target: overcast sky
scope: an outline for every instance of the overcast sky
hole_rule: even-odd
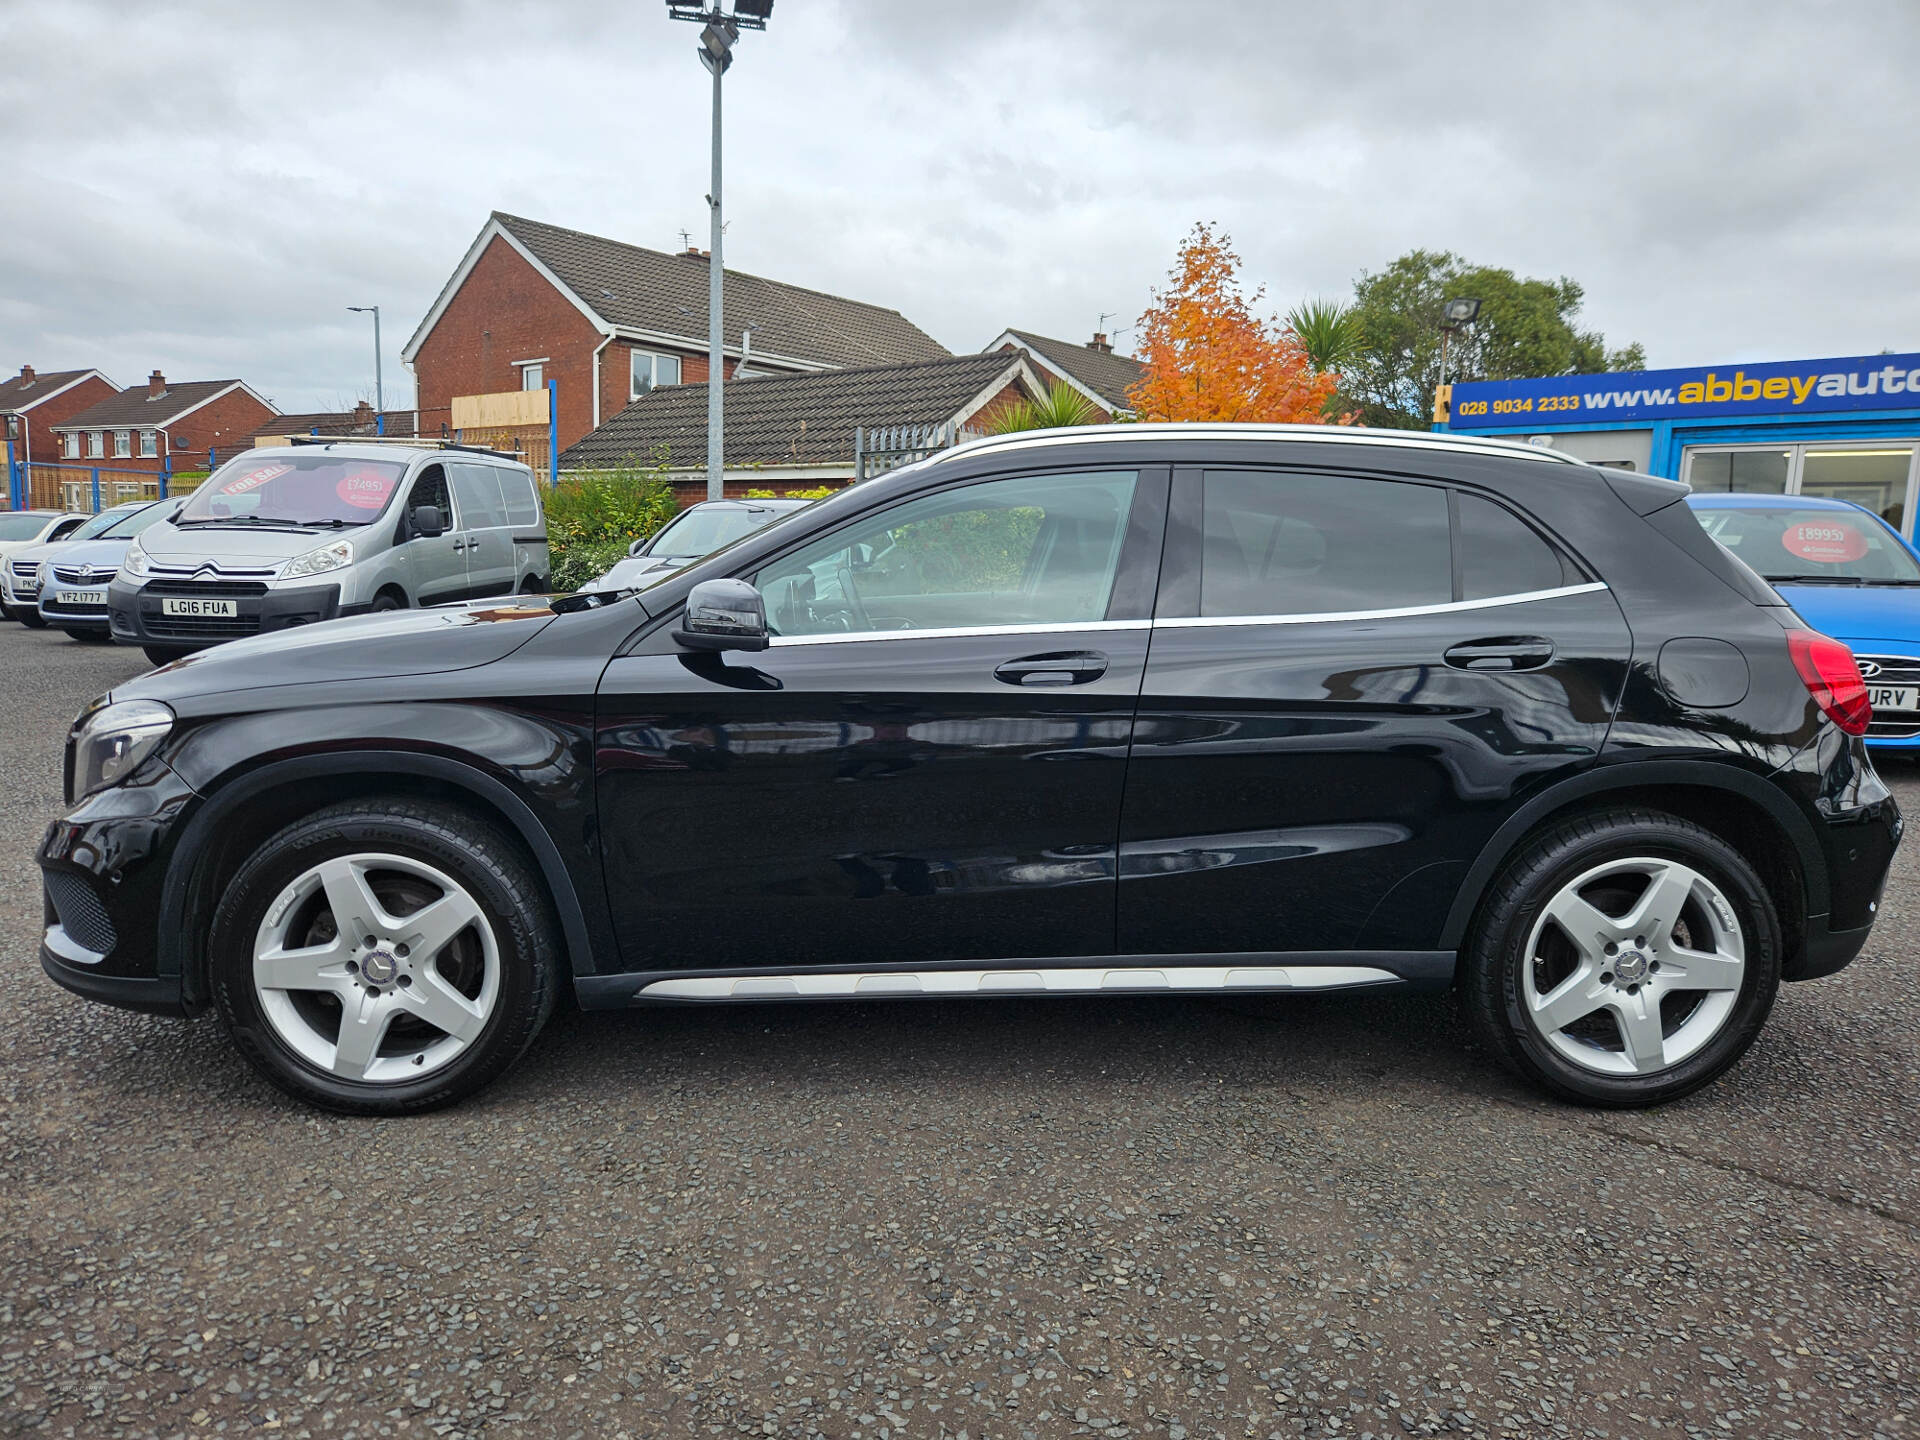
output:
[[[1167,0],[778,0],[769,32],[746,35],[727,82],[729,265],[897,308],[955,351],[978,349],[1008,325],[1084,340],[1104,310],[1131,326],[1195,220],[1220,222],[1277,310],[1307,295],[1347,295],[1357,274],[1418,246],[1586,285],[1588,322],[1662,366],[1920,348],[1920,3],[1888,3],[1320,4]],[[330,408],[372,391],[370,324],[346,305],[382,306],[389,404],[412,395],[398,352],[492,208],[671,251],[684,227],[705,242],[709,91],[692,26],[669,22],[659,0],[558,3],[101,4],[0,0],[0,131],[8,161],[0,194],[0,372],[98,365],[124,386],[158,366],[175,380],[242,376],[285,409]]]

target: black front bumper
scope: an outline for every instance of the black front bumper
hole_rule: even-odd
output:
[[[117,580],[108,587],[112,637],[124,643],[165,647],[196,647],[327,620],[353,612],[353,607],[342,608],[338,584],[271,589],[259,582],[224,582],[150,581],[138,586]],[[168,615],[164,604],[169,599],[200,603],[208,601],[232,602],[236,615]]]

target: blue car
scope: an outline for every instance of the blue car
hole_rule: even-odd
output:
[[[39,566],[37,611],[46,624],[61,628],[75,640],[111,643],[107,589],[119,569],[132,538],[179,507],[174,499],[125,504],[101,515],[116,514],[120,517],[87,539],[61,546]]]
[[[1769,581],[1809,625],[1851,647],[1868,686],[1874,716],[1865,741],[1875,752],[1920,756],[1920,553],[1875,513],[1851,502],[1826,497],[1736,493],[1693,495],[1688,500],[1707,532]]]

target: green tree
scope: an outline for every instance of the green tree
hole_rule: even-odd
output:
[[[1341,372],[1362,348],[1364,338],[1354,309],[1336,300],[1316,298],[1301,303],[1286,314],[1285,323],[1297,336],[1315,373]]]
[[[1099,417],[1098,409],[1080,392],[1063,380],[1056,379],[1049,386],[1045,395],[1036,400],[1017,398],[1002,404],[992,415],[987,426],[988,434],[1000,435],[1030,430],[1071,427],[1095,423]]]
[[[1645,369],[1645,354],[1638,342],[1609,351],[1601,333],[1578,328],[1583,289],[1574,279],[1523,279],[1506,269],[1470,265],[1452,253],[1415,250],[1397,258],[1381,272],[1361,272],[1350,313],[1363,339],[1342,369],[1340,403],[1359,412],[1363,424],[1424,430],[1429,424],[1440,365],[1440,324],[1445,300],[1459,295],[1481,299],[1483,308],[1473,325],[1453,333],[1448,342],[1447,379],[1454,382]]]

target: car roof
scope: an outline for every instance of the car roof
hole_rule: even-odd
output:
[[[730,510],[737,509],[757,510],[766,509],[796,509],[814,503],[810,500],[796,497],[773,497],[739,498],[730,497],[717,500],[702,501],[687,507],[687,511],[717,508]]]
[[[403,441],[338,440],[325,437],[296,437],[296,443],[290,446],[252,447],[267,454],[291,448],[295,452],[319,450],[353,459],[384,460],[407,464],[417,457],[443,455],[448,458],[510,465],[524,469],[530,468],[512,456],[477,445],[407,443]]]
[[[1526,443],[1479,435],[1338,425],[1190,422],[1186,423],[1137,423],[1044,429],[971,440],[933,455],[926,463],[930,466],[997,451],[1066,444],[1129,445],[1141,442],[1194,442],[1268,439],[1383,448],[1421,448],[1528,459],[1540,462],[1581,466],[1585,463],[1566,453]]]
[[[1808,495],[1787,495],[1759,492],[1689,494],[1688,503],[1696,508],[1823,510],[1864,510],[1858,503],[1836,498]]]

